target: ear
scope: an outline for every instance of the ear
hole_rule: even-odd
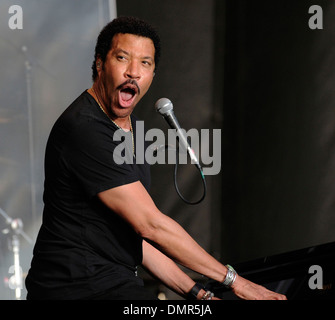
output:
[[[100,58],[97,58],[96,62],[96,66],[97,70],[101,69],[102,67],[102,62]]]
[[[97,76],[99,77],[101,76],[101,72],[103,69],[103,65],[102,60],[98,57],[97,56],[95,63],[96,70],[97,72]]]

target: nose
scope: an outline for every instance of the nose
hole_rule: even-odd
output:
[[[125,73],[125,77],[128,79],[130,79],[139,80],[141,76],[140,73],[140,69],[136,61],[130,61],[128,65]]]

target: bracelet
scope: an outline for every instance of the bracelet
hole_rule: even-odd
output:
[[[207,291],[203,296],[201,299],[202,300],[212,300],[213,296],[214,298],[214,293],[210,292],[212,291]]]
[[[199,283],[196,283],[192,288],[188,294],[188,296],[187,294],[188,299],[193,300],[197,300],[197,297],[201,289],[205,290],[205,287]]]
[[[237,274],[237,273],[232,266],[228,265],[226,265],[226,266],[228,270],[225,278],[223,282],[222,283],[226,288],[230,288],[233,284],[236,278]]]

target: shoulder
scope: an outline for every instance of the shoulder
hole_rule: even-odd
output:
[[[53,130],[57,129],[61,129],[65,131],[69,134],[74,133],[78,130],[80,131],[95,130],[104,129],[113,130],[114,128],[108,120],[104,116],[94,99],[86,90],[81,95],[72,102],[64,111],[57,120],[54,126]]]
[[[83,120],[96,120],[101,117],[98,111],[97,105],[95,101],[91,95],[85,90],[79,97],[75,99],[59,118],[59,121],[73,121],[75,124]]]
[[[78,148],[87,147],[90,145],[97,147],[101,143],[111,142],[114,133],[116,129],[114,127],[109,121],[107,121],[91,95],[85,91],[67,107],[54,124],[49,137],[49,144],[56,144],[63,149],[67,146],[71,146],[71,148]]]

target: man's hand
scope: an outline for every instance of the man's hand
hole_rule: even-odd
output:
[[[236,279],[234,283],[231,288],[235,295],[242,299],[247,300],[287,300],[286,296],[281,294],[276,293],[269,290],[262,286],[256,284],[244,278],[237,275]]]

